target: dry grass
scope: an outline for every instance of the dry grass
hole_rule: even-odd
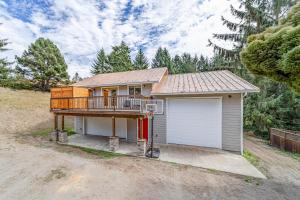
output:
[[[1,134],[11,133],[15,133],[22,134],[29,133],[33,131],[50,130],[53,126],[53,115],[49,112],[50,94],[49,92],[44,92],[24,90],[13,90],[8,88],[4,88],[0,87],[0,130]]]

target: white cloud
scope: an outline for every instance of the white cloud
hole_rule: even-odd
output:
[[[183,1],[181,0],[166,0],[162,1],[150,0],[132,0],[132,8],[143,10],[137,17],[132,13],[124,23],[121,19],[127,16],[123,16],[123,11],[126,7],[128,1],[105,1],[103,10],[99,10],[100,1],[92,0],[55,0],[53,4],[47,8],[49,13],[35,6],[31,6],[34,11],[30,18],[29,22],[23,21],[15,17],[8,9],[7,4],[0,1],[0,22],[4,24],[0,28],[0,38],[7,38],[11,42],[9,46],[11,50],[4,53],[9,59],[13,59],[15,55],[21,55],[23,51],[27,48],[29,44],[39,37],[46,37],[54,41],[64,55],[69,68],[69,72],[72,76],[77,70],[82,76],[89,76],[89,67],[98,49],[102,47],[108,52],[111,50],[111,46],[118,44],[124,39],[133,51],[136,51],[138,45],[144,44],[147,56],[150,60],[159,46],[167,47],[172,54],[187,52],[207,55],[210,56],[213,54],[211,47],[207,47],[208,39],[212,37],[212,33],[219,33],[227,31],[226,27],[222,26],[221,15],[229,16],[229,4],[237,5],[239,0],[205,0],[200,3],[196,0]],[[15,2],[13,6],[25,6],[28,10],[29,5],[21,5]]]

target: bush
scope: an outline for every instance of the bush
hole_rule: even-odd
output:
[[[0,80],[0,86],[3,87],[8,87],[14,89],[26,89],[30,90],[34,89],[34,86],[33,85],[29,80],[25,79],[9,78],[8,79]]]

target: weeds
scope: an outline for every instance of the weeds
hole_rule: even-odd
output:
[[[248,150],[244,150],[244,151],[243,155],[245,159],[246,158],[252,165],[257,166],[259,165],[259,158],[257,157],[249,151]]]

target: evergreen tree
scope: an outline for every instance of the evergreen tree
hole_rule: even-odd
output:
[[[278,26],[272,27],[259,34],[250,36],[248,40],[249,42],[247,47],[242,51],[241,56],[242,60],[245,65],[252,73],[265,76],[277,81],[282,82],[287,84],[299,94],[300,94],[300,22],[299,18],[300,14],[300,2],[298,2],[291,10],[286,18],[282,20]]]
[[[231,33],[217,34],[213,34],[213,38],[225,41],[229,41],[233,43],[233,48],[229,49],[224,48],[216,44],[209,40],[209,46],[213,46],[215,53],[220,55],[226,59],[230,60],[234,62],[239,62],[239,53],[244,46],[246,42],[248,36],[254,33],[258,33],[262,31],[272,23],[269,20],[268,16],[266,16],[267,2],[269,0],[240,0],[240,9],[236,9],[231,5],[230,7],[231,13],[234,17],[240,21],[238,23],[230,21],[222,16],[222,20],[224,25],[229,29]]]
[[[200,55],[200,56],[197,63],[197,71],[203,71],[201,72],[206,71],[207,71],[211,70],[210,65],[209,59],[208,58],[203,56],[204,55]]]
[[[118,72],[127,71],[133,70],[133,67],[130,56],[130,50],[129,48],[123,40],[120,45],[114,46],[111,48],[113,49],[109,56],[108,57],[109,63],[112,68],[113,73],[114,72]]]
[[[195,55],[194,59],[189,53],[183,53],[181,57],[181,73],[191,73],[196,72],[197,68],[197,65],[198,59]]]
[[[103,48],[99,51],[98,50],[97,56],[92,65],[91,72],[94,75],[99,74],[112,72],[112,68],[109,63],[108,60],[107,55],[106,57],[105,52]]]
[[[0,82],[2,82],[7,79],[8,79],[9,73],[10,73],[10,69],[8,68],[8,64],[9,64],[5,58],[0,58]],[[0,52],[6,51],[7,49],[5,47],[8,43],[6,39],[0,39]]]
[[[39,38],[33,43],[29,46],[28,50],[25,50],[21,57],[16,57],[17,63],[18,61],[17,71],[29,78],[38,88],[45,91],[50,89],[50,87],[54,86],[59,82],[63,82],[68,80],[67,66],[65,62],[64,58],[60,51],[54,43],[50,39]]]
[[[209,62],[209,66],[211,70],[232,70],[231,67],[233,66],[230,66],[230,62],[229,62],[221,56],[216,54],[217,55],[215,55],[211,58]]]
[[[135,70],[146,69],[147,69],[149,64],[148,65],[148,60],[141,49],[140,48],[136,56],[134,61],[133,66]]]
[[[182,70],[182,64],[181,57],[179,55],[175,55],[173,59],[172,58],[173,68],[174,74],[183,73]]]
[[[153,60],[152,61],[152,68],[163,67],[167,67],[169,71],[170,74],[174,74],[175,72],[174,68],[173,67],[172,59],[167,49],[159,47],[157,51]]]
[[[74,75],[73,79],[72,77],[72,82],[75,83],[81,81],[82,79],[79,75],[77,71]]]

